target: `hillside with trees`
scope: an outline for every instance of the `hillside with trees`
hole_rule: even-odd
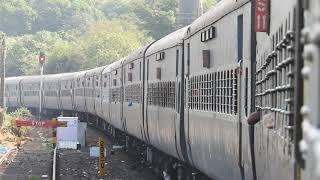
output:
[[[39,70],[38,63],[36,58],[40,51],[44,51],[48,59],[45,64],[45,73],[57,73],[83,70],[109,64],[127,55],[134,50],[154,40],[162,37],[176,29],[176,19],[178,11],[178,0],[156,0],[152,1],[144,0],[0,0],[0,30],[7,34],[8,49],[6,70],[7,76],[30,75],[38,74]],[[205,10],[209,6],[212,0],[204,0]]]

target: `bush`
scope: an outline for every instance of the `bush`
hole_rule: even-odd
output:
[[[15,121],[18,120],[25,120],[31,118],[32,114],[31,113],[28,109],[24,108],[20,108],[15,111],[10,113],[5,113],[5,119],[3,123],[2,130],[2,132],[17,136],[19,132]],[[29,132],[30,128],[28,127],[20,127],[20,132],[22,137],[23,136],[25,135]]]

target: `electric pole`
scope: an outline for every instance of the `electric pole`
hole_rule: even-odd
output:
[[[0,86],[1,84],[0,91],[0,128],[2,125],[4,120],[5,104],[5,65],[6,51],[6,47],[5,34],[1,32],[0,33]]]

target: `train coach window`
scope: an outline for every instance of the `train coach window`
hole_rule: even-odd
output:
[[[113,79],[113,86],[117,86],[117,80],[115,79]]]
[[[157,54],[156,55],[156,61],[159,61],[165,59],[165,52],[161,52]]]
[[[149,80],[149,58],[147,61],[147,80]]]
[[[132,62],[128,64],[128,69],[133,69],[134,67],[134,63]]]
[[[132,82],[132,73],[128,73],[128,81]]]
[[[141,91],[140,84],[136,84],[134,85],[129,85],[125,87],[125,101],[127,102],[140,103],[140,97]]]
[[[160,55],[160,56],[162,60],[165,59],[165,52],[161,52]]]
[[[212,74],[209,77],[205,78],[206,84],[207,84],[206,88],[209,88],[209,92],[206,94],[209,94],[209,106],[208,109],[213,111],[218,112],[229,114],[237,114],[237,76],[235,72],[235,70],[225,70],[227,71],[216,72]],[[213,104],[211,108],[210,104]]]
[[[213,25],[212,27],[210,27],[208,31],[209,33],[209,40],[210,40],[216,37],[216,29]]]
[[[192,77],[189,79],[188,88],[188,93],[189,99],[188,97],[189,108],[192,109],[208,111],[213,111],[213,105],[214,97],[213,99],[214,93],[214,74],[205,74],[201,75]]]
[[[111,89],[111,101],[114,102],[120,102],[120,94],[121,88],[119,87],[117,88],[115,88]]]
[[[178,68],[179,64],[178,61],[179,63],[179,50],[176,50],[176,76],[178,76],[178,72],[179,66]]]
[[[106,88],[107,87],[107,83],[105,81],[104,83],[104,87]]]
[[[204,50],[202,51],[203,59],[203,67],[206,68],[210,68],[210,50]]]
[[[149,83],[148,86],[148,93],[147,100],[149,105],[153,105],[156,106],[170,108],[175,108],[175,97],[176,89],[175,91],[176,85],[175,87],[175,82],[160,82],[156,83]]]
[[[213,26],[212,25],[209,29],[205,29],[202,33],[201,31],[201,42],[206,42],[215,38],[216,36],[216,28]]]
[[[238,47],[237,45],[238,51],[238,62],[242,60],[243,58],[243,15],[239,15],[237,21],[238,21],[237,24],[237,37],[238,37],[237,41]]]
[[[141,76],[142,70],[141,72],[142,68],[141,70],[142,65],[141,67],[141,60],[139,63],[139,79],[141,82]]]
[[[249,92],[248,83],[249,80],[248,75],[248,68],[246,68],[245,73],[245,100],[244,98],[245,102],[245,115],[248,116],[248,108],[249,110],[248,105],[248,90]]]
[[[204,31],[203,34],[204,38],[203,36],[204,40],[203,42],[207,41],[208,36],[207,31]]]
[[[187,43],[187,75],[191,74],[190,73],[190,43]]]
[[[201,42],[206,42],[207,40],[207,31],[203,31],[205,32],[201,32]]]
[[[161,68],[159,67],[157,68],[156,69],[156,78],[160,80],[161,80]]]
[[[233,105],[232,112],[233,114],[237,114],[238,112],[238,76],[236,70],[233,70],[233,74],[231,70],[232,78],[232,95]]]

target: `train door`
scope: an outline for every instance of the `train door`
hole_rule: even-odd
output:
[[[175,126],[175,138],[177,154],[180,160],[188,161],[186,149],[185,130],[184,110],[185,106],[184,101],[185,94],[184,88],[185,90],[185,83],[184,85],[185,80],[184,67],[185,67],[184,60],[184,44],[183,41],[180,47],[179,45],[176,51],[176,84],[175,82],[176,90],[176,108],[175,106],[176,112],[176,116],[174,124]]]
[[[239,91],[235,94],[238,94],[237,100],[238,112],[238,141],[238,164],[241,169],[242,169],[243,164],[242,159],[242,131],[243,127],[242,125],[242,121],[245,117],[244,110],[244,103],[246,100],[243,94],[244,90],[245,92],[244,86],[243,79],[244,81],[243,74],[245,69],[246,69],[244,64],[246,64],[243,55],[243,15],[238,15],[237,20],[237,57],[238,67],[236,71],[234,73],[234,77],[236,77],[236,79],[233,84],[233,86],[237,86],[237,91]]]
[[[76,86],[74,80],[73,82],[73,77],[70,81],[71,85],[71,90],[70,88],[71,94],[71,99],[72,107],[72,111],[76,110],[75,109],[75,104],[74,97],[75,99],[75,94],[74,90]]]
[[[186,68],[183,68],[184,74],[184,86],[183,91],[184,115],[184,119],[183,117],[184,125],[183,123],[184,129],[184,133],[180,134],[184,137],[180,137],[181,148],[184,159],[188,162],[192,164],[192,159],[190,141],[190,119],[189,115],[190,111],[188,101],[189,82],[190,68],[191,50],[190,41],[189,39],[184,42],[186,48],[185,51],[187,51],[183,54],[185,54],[184,67]],[[190,31],[188,28],[188,32]]]
[[[236,101],[233,103],[235,114],[237,114],[237,147],[238,145],[237,154],[237,162],[240,172],[242,179],[252,179],[255,173],[252,162],[252,158],[255,158],[249,153],[254,152],[249,148],[253,148],[253,139],[252,141],[253,133],[252,128],[248,127],[247,122],[248,117],[250,113],[251,101],[252,96],[251,95],[253,91],[250,83],[251,81],[251,72],[252,62],[254,62],[254,56],[251,55],[255,53],[255,51],[252,47],[254,44],[252,40],[253,37],[251,31],[251,14],[244,12],[237,15],[236,18],[236,42],[237,46],[236,55],[236,59],[238,66],[235,71],[231,72],[232,81],[232,85],[233,89],[236,89],[236,92],[233,91],[232,93]]]
[[[149,75],[150,67],[149,63],[150,59],[148,58],[149,59],[144,59],[144,78],[144,83],[143,88],[144,88],[143,92],[143,96],[144,102],[143,101],[144,106],[143,119],[144,137],[146,141],[150,144],[150,140],[148,130],[149,132],[148,123],[148,91]]]
[[[111,88],[110,78],[111,74],[107,72],[104,71],[102,75],[103,80],[102,83],[102,109],[103,117],[108,123],[112,122],[110,120],[110,86]]]
[[[93,90],[92,99],[93,111],[92,113],[96,115],[97,115],[97,109],[96,105],[95,101],[96,103],[96,98],[99,93],[100,93],[99,90],[99,82],[98,80],[99,78],[96,72],[93,75],[93,87],[92,85]]]
[[[116,128],[121,129],[123,130],[124,126],[122,119],[122,76],[122,71],[121,66],[117,67],[115,68],[117,69],[113,69],[111,73],[112,73],[111,82],[112,82],[111,89],[111,107],[110,109],[111,119]]]
[[[125,119],[123,115],[124,107],[124,90],[126,80],[127,82],[126,72],[127,74],[126,68],[124,68],[123,62],[121,65],[121,69],[122,75],[121,73],[122,78],[121,83],[120,94],[121,108],[120,110],[121,114],[121,118],[122,124],[124,131],[127,131],[126,117]]]

